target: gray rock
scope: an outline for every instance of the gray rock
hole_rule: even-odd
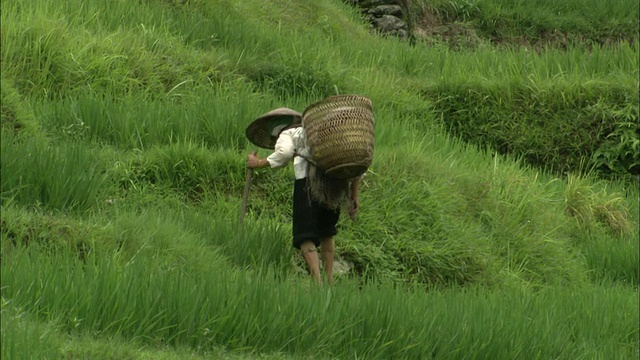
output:
[[[394,30],[390,32],[389,31],[389,35],[397,36],[399,38],[406,39],[408,36],[408,31],[404,29],[397,29],[399,30]]]
[[[364,1],[360,1],[360,6],[366,8],[372,8],[381,5],[395,5],[399,4],[398,0],[366,0]]]
[[[395,30],[402,29],[406,29],[406,23],[398,17],[390,15],[382,15],[381,17],[375,18],[372,21],[374,27],[383,32],[389,32]]]
[[[380,5],[375,7],[368,10],[368,14],[370,14],[376,17],[380,17],[384,15],[392,15],[401,18],[403,13],[402,8],[398,5]]]

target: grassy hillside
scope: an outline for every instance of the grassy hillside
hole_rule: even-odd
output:
[[[526,1],[496,0],[451,1],[439,0],[414,0],[402,2],[409,11],[408,20],[414,31],[414,36],[421,37],[426,36],[429,41],[444,40],[451,44],[469,46],[478,46],[478,39],[487,39],[497,45],[544,47],[549,46],[563,48],[577,44],[588,46],[596,44],[636,43],[638,29],[637,16],[639,7],[637,2],[628,0],[614,0],[607,3],[595,0],[573,0],[558,2],[543,0]]]
[[[481,32],[475,45],[452,47],[433,36],[414,43],[372,35],[356,9],[341,1],[146,1],[133,4],[121,1],[3,1],[1,29],[2,43],[1,236],[2,358],[279,358],[609,358],[638,358],[638,134],[638,46],[628,20],[627,2],[615,2],[596,13],[576,11],[592,2],[576,0],[562,9],[548,2],[556,23],[576,40],[564,46],[511,47]],[[338,93],[358,93],[372,98],[376,120],[376,155],[363,183],[358,222],[342,219],[335,247],[342,271],[333,289],[314,288],[290,246],[292,169],[256,171],[245,222],[237,225],[247,154],[254,149],[243,134],[247,125],[260,114],[284,105],[301,111],[316,100]],[[478,19],[517,10],[497,1],[484,1],[454,20],[472,28]],[[527,36],[528,23],[514,18],[508,32],[514,36]],[[580,34],[593,37],[615,28],[614,41],[580,41]],[[437,1],[428,9],[415,1],[415,14],[446,8]],[[614,15],[590,23],[588,32],[580,23],[602,12]]]

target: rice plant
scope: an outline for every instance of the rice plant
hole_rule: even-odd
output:
[[[233,349],[251,349],[260,353],[282,352],[297,356],[386,358],[390,357],[465,358],[471,353],[477,356],[498,358],[595,357],[623,358],[634,354],[637,335],[637,297],[633,290],[619,288],[615,291],[587,288],[578,292],[550,289],[538,293],[514,290],[499,294],[478,290],[426,293],[421,291],[413,292],[385,286],[368,286],[361,288],[347,282],[331,292],[277,281],[267,273],[254,277],[213,265],[184,271],[179,267],[167,267],[144,258],[122,262],[111,256],[90,258],[86,263],[63,254],[44,256],[33,250],[16,249],[2,265],[3,296],[30,308],[34,316],[41,318],[59,317],[66,329],[118,335],[126,339],[207,349],[221,344]]]
[[[30,139],[20,142],[2,131],[2,152],[1,156],[2,172],[2,203],[15,202],[25,205],[43,206],[47,208],[60,210],[67,209],[86,210],[100,202],[100,196],[109,190],[108,180],[104,175],[102,165],[96,163],[90,152],[78,145],[66,143],[62,145],[44,144],[37,138]]]

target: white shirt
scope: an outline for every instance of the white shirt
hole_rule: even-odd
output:
[[[302,127],[288,129],[282,132],[277,139],[274,152],[266,158],[272,168],[284,167],[292,158],[293,160],[294,174],[296,179],[303,179],[307,176],[308,166],[308,162],[305,158],[310,158],[310,151],[307,146],[305,133]]]

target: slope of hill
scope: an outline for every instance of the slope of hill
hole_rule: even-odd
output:
[[[373,35],[356,9],[341,1],[145,1],[136,3],[71,0],[63,3],[4,1],[2,11],[2,140],[1,144],[2,358],[299,358],[465,358],[465,354],[494,358],[620,358],[637,355],[638,213],[637,191],[638,43],[572,43],[563,48],[500,47],[487,40],[473,46],[452,47],[439,41],[409,42]],[[299,258],[290,247],[292,170],[257,170],[244,224],[237,224],[247,154],[252,150],[243,129],[257,116],[280,105],[302,110],[312,102],[337,93],[358,93],[372,98],[376,119],[376,156],[362,186],[362,206],[357,224],[342,219],[335,249],[344,269],[333,290],[310,288]],[[504,3],[485,1],[464,21],[482,18],[490,9],[508,11]],[[625,3],[610,3],[609,14],[619,14]],[[614,25],[605,21],[592,26],[602,32]],[[576,16],[571,7],[558,23]]]

